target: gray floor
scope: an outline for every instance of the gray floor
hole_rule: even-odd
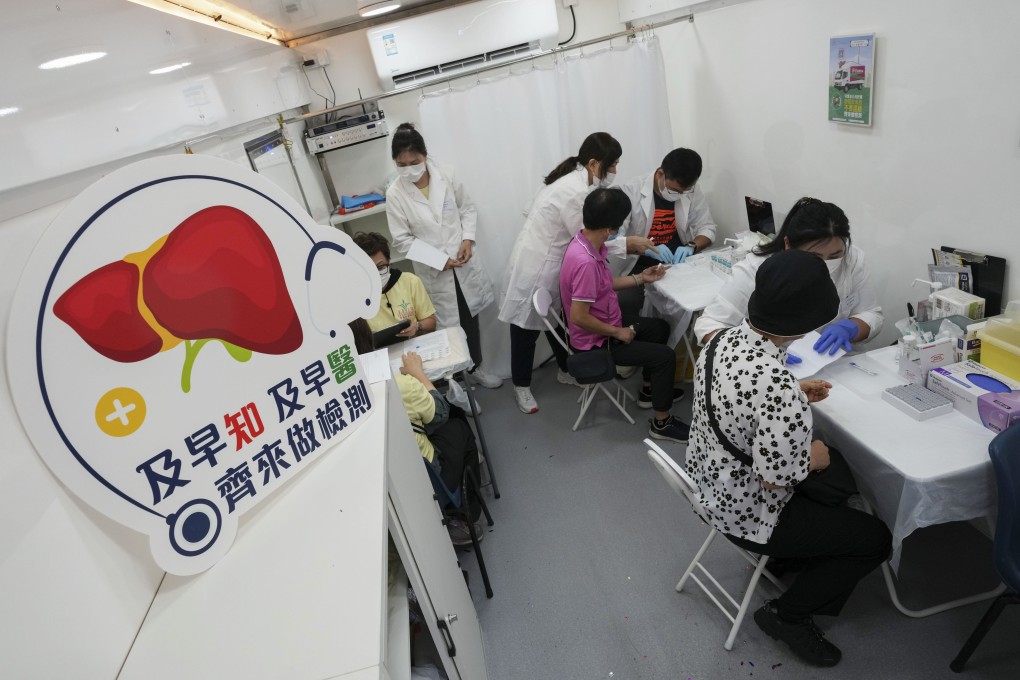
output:
[[[482,629],[490,680],[632,680],[708,680],[753,677],[798,678],[1020,678],[1020,607],[1007,608],[960,676],[950,673],[948,664],[988,606],[981,603],[922,619],[907,618],[893,608],[878,571],[863,580],[840,618],[819,617],[819,624],[844,653],[843,661],[831,670],[809,668],[758,630],[749,616],[729,653],[722,648],[729,623],[700,590],[692,586],[677,594],[673,587],[708,531],[682,499],[673,493],[647,460],[643,446],[649,412],[629,406],[637,425],[629,425],[605,399],[597,400],[591,416],[576,434],[569,430],[577,414],[576,389],[556,383],[554,366],[536,372],[533,389],[540,406],[539,414],[523,415],[516,408],[509,383],[496,390],[474,390],[485,411],[481,416],[502,498],[488,501],[496,522],[481,545],[496,596],[486,600],[473,553],[462,554]],[[901,596],[908,606],[924,607],[946,598],[994,588],[990,542],[966,523],[924,529],[909,538],[904,553]],[[740,593],[751,572],[729,547],[719,544],[710,551],[710,569],[732,591]],[[754,606],[775,593],[768,583],[759,587]],[[686,419],[690,413],[689,396],[673,410]],[[682,462],[685,447],[666,444],[665,449]]]

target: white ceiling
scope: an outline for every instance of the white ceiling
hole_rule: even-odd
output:
[[[3,86],[0,90],[0,108],[18,107],[22,110],[15,116],[29,115],[43,107],[71,107],[76,99],[93,99],[140,85],[154,83],[153,79],[179,77],[188,73],[149,75],[149,70],[189,61],[193,72],[206,73],[227,67],[233,62],[275,50],[286,49],[157,11],[125,0],[76,0],[18,1],[4,0],[0,38],[0,61],[3,65]],[[357,0],[235,0],[234,5],[279,27],[287,40],[345,26],[350,27],[362,20],[357,14]],[[53,58],[86,51],[104,51],[108,56],[97,61],[63,69],[43,71],[37,65]],[[429,4],[438,0],[403,0],[404,8]],[[0,119],[2,126],[10,116]]]

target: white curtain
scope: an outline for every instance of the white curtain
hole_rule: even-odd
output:
[[[456,174],[478,206],[477,257],[481,258],[501,300],[504,273],[512,245],[523,223],[523,210],[541,187],[543,177],[565,158],[575,154],[586,135],[598,131],[610,132],[622,145],[623,153],[618,169],[618,184],[655,170],[672,145],[663,62],[658,40],[653,37],[578,57],[562,58],[550,66],[482,81],[473,86],[423,96],[419,103],[421,131],[427,141],[430,156]],[[498,303],[481,314],[485,371],[505,377],[509,375],[509,328],[497,320]]]

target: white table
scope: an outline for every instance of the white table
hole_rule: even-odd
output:
[[[894,605],[909,616],[924,616],[993,597],[1002,589],[916,611],[907,609],[899,602],[890,569],[898,569],[903,539],[918,528],[949,522],[995,517],[996,509],[995,477],[987,450],[993,433],[957,411],[920,422],[894,408],[880,397],[885,388],[907,382],[897,374],[896,347],[886,347],[861,355],[845,357],[826,367],[818,376],[834,384],[828,398],[812,405],[817,429],[824,433],[826,442],[843,452],[865,497],[892,532],[894,555],[882,568]],[[852,360],[876,376],[848,365]]]
[[[689,331],[693,315],[703,310],[712,302],[727,280],[728,276],[716,272],[711,266],[709,260],[705,258],[696,264],[686,262],[670,268],[662,279],[646,286],[646,297],[661,316],[670,322],[671,334],[668,343],[671,347],[682,341],[685,346],[686,355],[692,366],[695,360]]]

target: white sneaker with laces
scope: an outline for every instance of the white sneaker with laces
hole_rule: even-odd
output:
[[[515,396],[518,408],[525,414],[532,414],[538,412],[538,404],[531,392],[529,387],[522,387],[514,386]]]
[[[490,389],[500,388],[503,383],[502,379],[485,373],[479,368],[468,374],[471,380],[481,386]]]
[[[578,387],[582,387],[580,383],[573,376],[568,373],[558,369],[557,375],[557,379],[559,383]]]

